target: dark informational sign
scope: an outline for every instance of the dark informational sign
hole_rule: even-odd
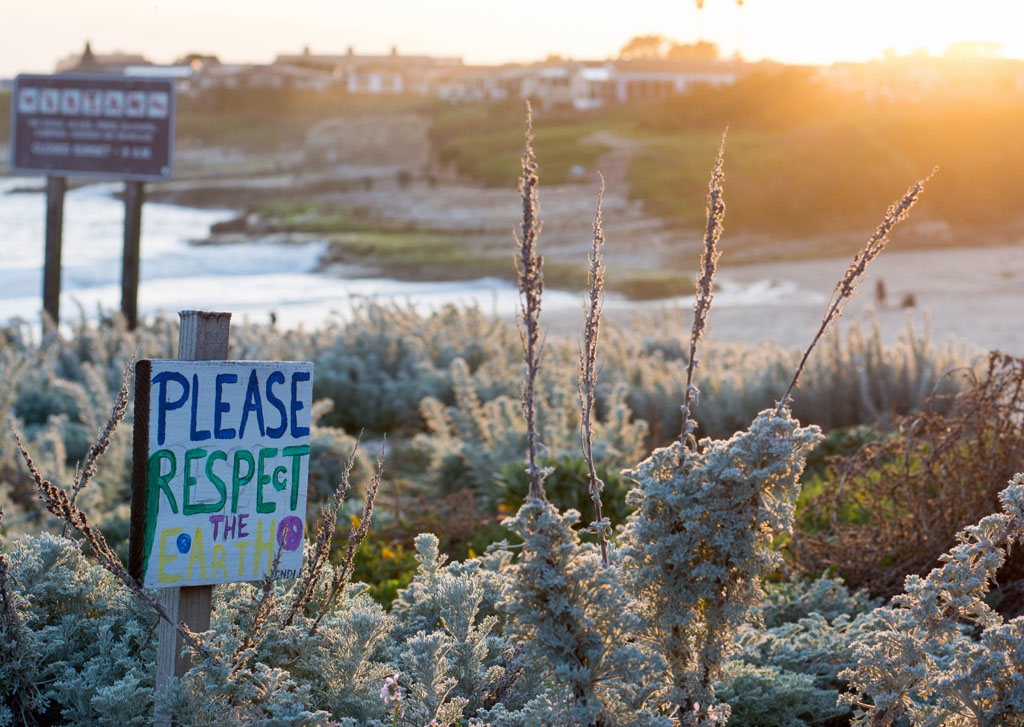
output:
[[[11,101],[11,170],[16,173],[113,178],[142,181],[170,179],[172,171],[175,112],[175,85],[174,80],[74,74],[60,75],[21,75],[15,78]]]

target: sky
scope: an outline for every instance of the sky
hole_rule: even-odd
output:
[[[279,53],[298,53],[307,45],[315,53],[342,53],[351,45],[357,53],[386,53],[395,45],[400,53],[457,56],[472,64],[539,60],[552,53],[583,61],[612,58],[631,36],[656,33],[687,43],[702,37],[717,44],[730,56],[739,44],[743,56],[752,60],[767,58],[784,62],[821,64],[879,58],[887,48],[904,54],[924,47],[936,54],[958,40],[1000,42],[1006,57],[1024,57],[1024,0],[746,0],[741,10],[734,0],[706,0],[703,14],[697,11],[694,0],[391,0],[59,0],[1,0],[0,5],[0,79],[22,72],[52,72],[57,59],[80,51],[88,39],[97,54],[116,50],[142,53],[152,61],[167,63],[188,52],[214,53],[226,62],[270,62]]]

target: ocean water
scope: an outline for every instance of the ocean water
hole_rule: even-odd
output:
[[[448,304],[471,305],[499,317],[512,318],[519,300],[514,284],[494,278],[446,282],[406,282],[383,277],[349,278],[315,272],[327,243],[283,244],[257,241],[217,246],[191,244],[208,236],[210,225],[233,218],[233,210],[199,209],[147,202],[143,211],[138,315],[172,315],[183,309],[230,311],[236,321],[266,322],[273,313],[279,325],[314,327],[330,317],[349,318],[353,307],[366,300],[412,306],[426,312]],[[124,204],[113,196],[122,186],[116,183],[101,183],[75,188],[65,195],[60,316],[66,322],[84,314],[91,319],[119,309]],[[18,318],[37,324],[42,306],[42,267],[44,256],[45,193],[14,191],[42,187],[43,179],[28,177],[0,178],[0,325]],[[813,296],[785,281],[762,281],[741,285],[719,278],[715,306],[759,306]],[[544,311],[580,311],[581,295],[550,289],[544,295]],[[606,310],[630,309],[635,304],[609,295]],[[689,297],[664,302],[674,306],[691,306]]]
[[[451,282],[408,282],[379,277],[347,279],[315,272],[326,243],[284,244],[257,241],[215,246],[190,244],[207,236],[211,225],[234,217],[234,211],[199,209],[147,202],[143,211],[140,272],[139,315],[173,314],[182,309],[224,310],[232,312],[236,320],[267,321],[272,311],[281,326],[315,326],[330,316],[348,317],[354,305],[368,299],[431,310],[452,303],[476,306],[501,314],[515,310],[516,288],[510,283],[492,278]],[[67,192],[65,199],[60,312],[64,321],[83,312],[89,317],[119,309],[124,204],[113,196],[121,187],[116,183],[90,184]],[[16,318],[37,322],[42,306],[42,267],[44,256],[45,193],[10,192],[42,185],[37,178],[0,178],[0,324]],[[544,301],[550,305],[579,305],[578,296],[553,290]]]

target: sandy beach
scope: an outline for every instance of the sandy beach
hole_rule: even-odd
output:
[[[886,341],[894,342],[906,333],[909,320],[917,331],[929,330],[933,343],[957,342],[982,349],[998,349],[1013,355],[1024,356],[1024,242],[996,247],[901,251],[895,242],[869,267],[869,275],[858,296],[848,305],[840,326],[855,324],[870,326],[876,317]],[[771,339],[792,348],[806,345],[819,324],[830,293],[849,265],[849,258],[835,258],[735,266],[728,265],[728,238],[722,240],[723,258],[719,267],[719,284],[710,318],[710,336],[720,340],[752,343]],[[690,325],[691,297],[684,297],[670,302],[638,303],[609,298],[605,307],[608,317],[626,325],[638,311],[663,314],[682,325]],[[571,333],[579,327],[579,316],[557,312],[544,319],[553,333]],[[737,287],[747,290],[754,284],[777,294],[761,295],[762,301],[746,303],[741,296],[729,295]],[[876,281],[884,280],[887,304],[879,308],[875,294]],[[901,300],[909,293],[917,304],[911,308],[900,307]]]

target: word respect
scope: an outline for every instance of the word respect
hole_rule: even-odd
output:
[[[290,487],[288,509],[293,512],[299,504],[300,487],[303,482],[302,458],[309,455],[310,445],[298,445],[281,448],[260,447],[255,454],[247,449],[238,449],[232,452],[194,448],[185,451],[179,467],[178,457],[172,449],[160,449],[150,456],[148,466],[148,492],[156,500],[161,493],[173,513],[188,516],[199,514],[222,512],[230,500],[230,513],[237,513],[240,499],[244,502],[251,502],[251,493],[242,493],[243,489],[255,483],[256,512],[262,514],[274,513],[278,503],[267,499],[266,490],[267,485],[280,492]]]

